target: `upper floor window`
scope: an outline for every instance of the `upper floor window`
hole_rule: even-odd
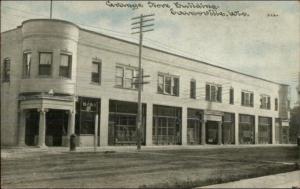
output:
[[[39,75],[44,76],[50,76],[52,73],[52,53],[50,52],[41,52],[39,55]]]
[[[261,95],[260,97],[260,101],[261,105],[260,103],[260,108],[265,109],[270,109],[270,96],[266,95]]]
[[[275,98],[275,111],[278,111],[278,98]]]
[[[10,80],[10,60],[9,58],[5,58],[4,60],[3,75],[3,82],[9,82]]]
[[[191,80],[190,83],[190,98],[196,99],[196,81],[195,80]]]
[[[93,61],[92,64],[92,70],[91,77],[91,81],[95,83],[99,83],[100,85],[101,81],[101,62],[99,61]]]
[[[159,73],[158,76],[158,93],[162,94],[166,94],[175,96],[179,96],[179,79],[178,77],[167,74]]]
[[[29,78],[30,76],[31,65],[32,53],[30,52],[24,52],[23,57],[23,77],[25,78]]]
[[[71,78],[71,72],[72,60],[72,56],[70,55],[65,54],[61,54],[60,57],[60,63],[59,72],[59,76],[67,78]]]
[[[115,86],[118,87],[130,89],[135,89],[137,88],[137,84],[133,83],[137,80],[138,70],[137,68],[129,66],[117,65],[119,66],[116,66]]]
[[[222,87],[220,85],[210,84],[206,84],[206,99],[207,101],[218,102],[222,102]]]
[[[254,105],[253,100],[254,102],[254,96],[253,92],[243,91],[242,90],[241,97],[241,105],[244,106],[248,106],[253,107]]]
[[[230,92],[229,96],[230,94],[229,98],[229,102],[230,104],[234,104],[234,89],[232,88],[230,88]]]

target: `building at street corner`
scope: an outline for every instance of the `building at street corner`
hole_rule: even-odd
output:
[[[9,31],[1,33],[1,146],[67,146],[70,134],[76,133],[78,146],[92,146],[94,141],[95,125],[95,115],[99,114],[98,129],[98,146],[117,145],[136,145],[137,87],[134,83],[138,74],[138,44],[84,29],[72,23],[60,20],[35,19],[23,22],[21,26]],[[151,76],[144,79],[151,83],[143,86],[142,97],[143,106],[142,111],[143,122],[142,131],[142,145],[193,145],[216,144],[265,144],[288,143],[289,120],[288,95],[288,86],[207,63],[149,47],[144,47],[142,62],[143,74]]]

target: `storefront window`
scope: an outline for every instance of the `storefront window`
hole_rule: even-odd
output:
[[[166,106],[154,105],[153,108],[153,144],[164,145],[169,145],[180,144],[181,142],[181,109],[176,107],[170,107]]]
[[[117,101],[111,100],[109,103],[109,133],[108,131],[109,138],[109,142],[108,140],[109,145],[135,145],[137,141],[137,134],[136,130],[137,126],[136,124],[137,112],[137,105],[136,103],[121,101]],[[144,143],[144,133],[145,127],[146,111],[146,107],[143,103],[142,112],[142,122],[141,135],[142,143]]]
[[[235,138],[234,140],[235,134],[235,125],[234,116],[236,116],[232,113],[224,113],[222,129],[223,140],[223,144],[234,144]]]
[[[254,116],[250,115],[239,115],[239,143],[242,144],[254,144],[255,142],[255,133],[254,126],[255,128],[254,120]]]
[[[77,108],[76,121],[77,119],[75,127],[76,131],[76,134],[95,134],[95,115],[99,115],[100,103],[100,99],[92,98],[79,97],[77,105]],[[98,125],[99,127],[99,122]]]
[[[264,117],[259,117],[258,121],[258,142],[261,144],[270,144],[272,141],[271,137],[272,135],[272,118]]]

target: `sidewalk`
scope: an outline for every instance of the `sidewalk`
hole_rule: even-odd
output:
[[[300,171],[294,171],[292,172],[284,173],[273,175],[260,177],[249,179],[245,179],[243,180],[226,183],[207,186],[201,187],[198,188],[204,188],[290,188],[294,187],[296,188],[300,188]]]

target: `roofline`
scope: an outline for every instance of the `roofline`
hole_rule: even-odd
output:
[[[54,22],[52,21],[56,22],[60,22],[69,24],[74,26],[80,29],[81,29],[78,25],[72,22],[64,20],[58,19],[52,19],[40,18],[38,19],[31,19],[23,21],[21,25],[22,25],[28,22],[37,21],[49,21]]]
[[[192,61],[199,63],[205,64],[210,66],[215,67],[232,72],[240,74],[257,79],[272,83],[285,86],[290,86],[287,84],[281,83],[273,81],[258,77],[247,74],[230,69],[226,68],[216,65],[205,62],[192,58],[181,55],[176,54],[174,53],[159,49],[143,45],[143,47],[148,49],[164,53],[174,56]],[[97,34],[106,37],[120,41],[138,46],[138,43],[133,42],[129,41],[116,37],[93,31],[80,27],[79,26],[80,30],[82,30],[91,33]]]
[[[1,34],[3,34],[14,31],[14,30],[18,30],[19,29],[19,25],[17,28],[10,29],[6,31],[1,32]]]
[[[181,58],[199,63],[205,64],[210,66],[218,68],[243,75],[268,82],[285,86],[290,86],[287,84],[285,84],[273,81],[258,77],[247,74],[230,69],[226,68],[216,65],[205,62],[192,58],[181,55],[176,54],[174,53],[159,49],[143,45],[145,48],[159,52],[160,52],[174,56]],[[50,21],[61,22],[65,23],[70,24],[80,29],[80,30],[99,35],[110,38],[116,40],[131,44],[138,46],[138,44],[137,43],[126,40],[116,37],[115,37],[105,34],[89,30],[81,27],[72,22],[67,21],[58,19],[30,19],[22,22],[21,27],[24,24],[28,22],[35,21]],[[6,33],[17,29],[21,26],[18,26],[19,27],[6,31],[5,31],[0,34]]]

